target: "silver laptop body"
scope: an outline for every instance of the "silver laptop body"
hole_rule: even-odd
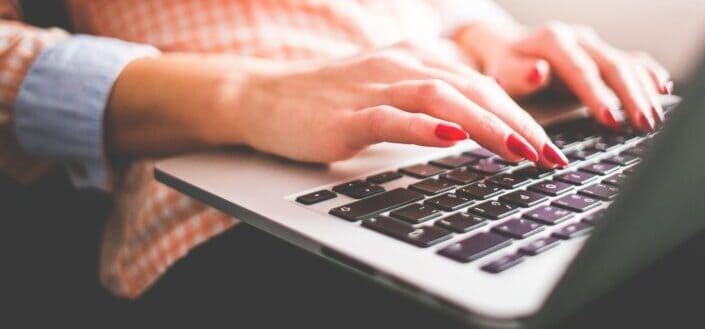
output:
[[[569,219],[554,225],[546,225],[531,237],[512,239],[509,245],[478,259],[463,263],[438,253],[479,233],[494,232],[505,222],[518,218],[519,214],[496,220],[464,233],[453,232],[451,238],[424,248],[365,227],[361,221],[349,221],[329,214],[330,210],[358,201],[339,193],[334,198],[307,206],[296,201],[300,196],[358,179],[363,180],[375,174],[399,169],[476,149],[477,145],[468,140],[448,150],[396,144],[381,144],[372,147],[353,159],[324,166],[297,163],[245,149],[222,150],[175,157],[158,162],[155,171],[157,179],[236,218],[429,305],[462,317],[477,325],[491,327],[515,327],[541,325],[561,317],[620,282],[698,231],[705,222],[705,169],[705,158],[702,145],[705,141],[705,74],[700,74],[700,78],[691,83],[692,92],[671,116],[665,128],[653,138],[652,146],[637,169],[633,169],[617,200],[600,201],[600,206],[576,214]],[[585,218],[604,208],[608,209],[590,234],[561,240],[557,246],[538,255],[522,257],[523,262],[498,273],[489,273],[482,268],[504,256],[522,253],[521,249],[534,240],[552,236],[571,225],[583,223]],[[625,142],[597,157],[582,161],[557,173],[569,172],[615,155],[639,144],[638,140]],[[387,191],[407,187],[423,179],[405,176],[380,185]],[[433,226],[440,218],[457,213],[484,202],[478,200],[459,210],[443,212],[442,216],[413,227]],[[676,102],[676,98],[663,98],[664,105]],[[555,121],[558,117],[550,114],[543,122]],[[525,190],[528,185],[504,191]],[[551,197],[544,205],[553,203],[557,197]],[[532,184],[545,179],[534,179]]]

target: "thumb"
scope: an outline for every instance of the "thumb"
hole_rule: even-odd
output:
[[[551,69],[549,63],[543,59],[512,54],[508,54],[500,59],[488,61],[485,68],[486,74],[496,78],[508,94],[514,97],[520,97],[527,96],[540,91],[550,84],[551,76]]]

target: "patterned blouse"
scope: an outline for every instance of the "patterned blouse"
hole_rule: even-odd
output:
[[[342,57],[364,50],[389,44],[411,36],[439,37],[442,29],[439,11],[443,1],[418,0],[117,0],[65,0],[72,26],[79,33],[118,38],[127,41],[155,46],[163,52],[219,52],[282,60]],[[135,299],[155,282],[166,269],[196,246],[236,224],[237,220],[156,182],[152,176],[152,160],[141,159],[119,173],[113,185],[114,207],[106,226],[102,246],[100,272],[101,281],[113,294]],[[34,158],[22,150],[13,131],[13,105],[20,86],[34,59],[46,48],[70,36],[67,32],[56,28],[40,29],[22,23],[18,2],[14,0],[0,0],[0,172],[22,183],[32,183],[54,165]]]

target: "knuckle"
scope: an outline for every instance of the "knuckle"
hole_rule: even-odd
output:
[[[423,48],[422,47],[421,43],[417,40],[413,39],[404,39],[406,40],[401,41],[396,45],[400,47],[400,48],[412,51],[417,51]]]
[[[567,24],[557,21],[553,21],[545,25],[541,30],[541,32],[544,38],[555,43],[562,44],[568,39],[572,38],[572,30]]]
[[[397,67],[402,65],[404,61],[398,53],[390,51],[381,51],[369,55],[364,58],[362,62],[365,65],[367,65],[375,69],[387,68],[391,66],[393,67]]]
[[[591,79],[595,79],[599,78],[599,68],[597,64],[591,61],[587,61],[583,63],[573,63],[573,70],[580,76],[584,78]]]
[[[422,131],[421,129],[423,126],[424,120],[424,116],[420,114],[412,114],[414,115],[410,115],[409,119],[407,121],[406,125],[406,129],[407,129],[405,133],[411,134],[412,135]]]
[[[626,77],[629,73],[630,62],[624,58],[620,56],[616,56],[608,59],[605,68],[606,73],[617,78],[622,78]]]
[[[445,81],[438,79],[429,79],[431,80],[426,80],[420,83],[418,93],[422,100],[427,103],[434,104],[441,100],[442,100],[443,95],[447,94],[448,89],[451,88]]]
[[[369,111],[368,118],[368,129],[371,134],[372,138],[376,141],[381,139],[383,135],[384,124],[387,119],[389,115],[393,110],[391,106],[382,105],[374,108]]]

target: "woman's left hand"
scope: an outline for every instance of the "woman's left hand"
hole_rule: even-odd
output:
[[[632,126],[641,131],[651,131],[663,121],[663,110],[657,99],[658,94],[672,93],[673,83],[667,70],[645,53],[631,53],[614,48],[605,42],[590,28],[554,22],[532,30],[506,21],[471,25],[459,31],[454,38],[464,52],[474,59],[482,72],[497,79],[509,94],[516,97],[528,96],[546,88],[554,77],[559,78],[588,108],[593,117],[599,122],[614,129],[619,129],[622,115],[619,110],[620,104]]]

